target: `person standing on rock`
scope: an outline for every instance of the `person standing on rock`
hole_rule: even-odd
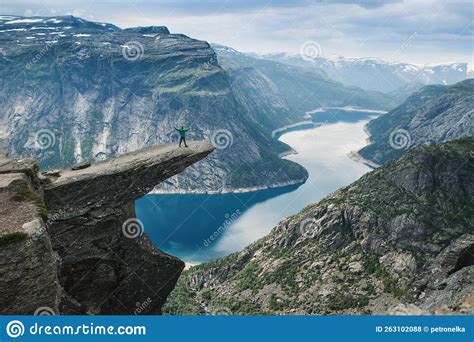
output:
[[[184,141],[184,146],[187,147],[189,146],[186,143],[185,137],[186,133],[189,129],[184,129],[183,125],[181,128],[182,129],[175,128],[175,130],[179,132],[180,136],[179,145],[180,148],[181,146],[181,145]]]

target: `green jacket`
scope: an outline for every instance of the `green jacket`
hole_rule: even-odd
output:
[[[185,133],[190,129],[181,129],[175,128],[177,132],[178,131],[179,133],[181,138],[185,138]]]

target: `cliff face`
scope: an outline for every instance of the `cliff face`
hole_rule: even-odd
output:
[[[469,79],[450,86],[435,85],[425,87],[412,95],[400,106],[381,116],[369,122],[367,128],[370,135],[371,144],[359,151],[360,155],[378,164],[382,164],[399,157],[412,148],[424,144],[439,143],[464,137],[474,136],[474,79]]]
[[[36,175],[38,168],[36,163],[33,159],[11,160],[0,158],[0,269],[1,276],[0,283],[0,313],[5,314],[33,314],[37,308],[46,307],[57,308],[60,302],[61,290],[58,279],[58,261],[52,247],[50,236],[46,232],[46,225],[44,221],[46,215],[38,186],[38,179]]]
[[[246,108],[250,102],[252,111],[259,117],[259,122],[270,121],[266,126],[272,130],[286,125],[285,120],[289,119],[293,122],[302,120],[306,112],[322,107],[332,106],[336,107],[353,106],[375,109],[391,109],[397,104],[390,96],[376,91],[370,91],[355,87],[349,87],[328,77],[321,68],[307,68],[261,58],[255,58],[225,46],[213,44],[213,48],[217,54],[219,63],[228,73],[232,81],[231,85],[238,100]]]
[[[1,312],[5,314],[32,314],[38,309],[54,313],[75,314],[133,314],[158,313],[184,267],[184,262],[164,253],[153,246],[146,235],[146,227],[135,217],[133,201],[149,191],[158,183],[178,173],[208,155],[214,148],[208,143],[189,142],[189,148],[179,148],[169,145],[153,147],[127,154],[77,170],[65,170],[50,172],[45,175],[38,175],[38,166],[34,159],[12,160],[5,159],[0,160],[1,232],[0,270],[3,277],[0,282]]]
[[[316,204],[310,205],[299,213],[282,221],[269,235],[249,246],[243,251],[215,261],[199,265],[183,273],[167,302],[165,312],[172,314],[203,314],[224,309],[233,314],[383,314],[407,309],[402,305],[418,305],[418,313],[444,314],[457,313],[472,314],[474,309],[474,260],[473,256],[474,238],[472,228],[474,224],[474,138],[468,138],[439,145],[423,146],[416,148],[405,156],[365,175],[355,182],[335,192]]]
[[[149,146],[177,141],[178,135],[174,128],[184,125],[189,129],[189,139],[210,141],[220,149],[202,163],[199,170],[192,167],[183,174],[169,180],[168,190],[218,191],[223,188],[238,188],[260,186],[273,186],[289,182],[303,183],[307,177],[304,168],[292,162],[278,158],[278,154],[289,148],[249,121],[248,114],[236,100],[226,72],[219,65],[215,54],[207,42],[196,40],[181,34],[172,34],[164,27],[148,27],[121,29],[113,25],[95,23],[75,17],[31,18],[1,17],[0,22],[0,39],[4,42],[0,55],[0,104],[5,110],[0,113],[0,138],[14,155],[38,157],[42,168],[63,167],[85,160],[99,160]],[[248,177],[241,177],[250,172]]]

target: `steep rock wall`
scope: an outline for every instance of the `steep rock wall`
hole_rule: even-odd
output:
[[[97,163],[80,170],[62,170],[50,173],[45,176],[39,175],[36,161],[32,159],[10,160],[4,158],[0,160],[0,194],[2,198],[0,232],[0,270],[2,277],[0,284],[1,299],[0,312],[7,314],[32,314],[42,309],[57,314],[131,314],[160,313],[166,298],[173,288],[184,266],[182,261],[155,248],[148,238],[141,222],[135,218],[134,201],[151,190],[157,184],[207,156],[214,149],[209,143],[189,142],[189,148],[178,149],[172,144],[148,148]]]

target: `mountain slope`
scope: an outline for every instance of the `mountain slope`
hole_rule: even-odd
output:
[[[254,68],[227,69],[234,95],[242,107],[246,110],[248,117],[252,119],[253,124],[258,126],[270,135],[273,130],[290,124],[298,120],[299,116],[291,110],[287,102],[273,82],[262,72]]]
[[[246,110],[236,100],[227,75],[217,62],[215,54],[207,42],[196,40],[180,34],[170,34],[166,27],[142,27],[122,29],[110,24],[95,23],[73,17],[3,17],[0,21],[0,39],[3,43],[0,58],[0,103],[3,110],[0,114],[0,140],[9,147],[12,154],[38,156],[43,168],[71,165],[80,161],[118,155],[147,146],[176,141],[175,127],[183,125],[189,128],[189,140],[211,140],[219,150],[209,158],[167,182],[166,190],[218,191],[224,189],[263,187],[303,182],[307,177],[306,170],[295,163],[278,158],[278,154],[289,149],[286,145],[271,138],[269,134],[252,123]]]
[[[442,84],[447,85],[456,83],[470,77],[469,66],[467,63],[457,63],[419,66],[407,63],[390,61],[377,58],[349,58],[339,57],[335,59],[330,59],[319,57],[314,59],[304,58],[300,55],[291,55],[283,53],[276,53],[260,56],[263,58],[298,66],[318,68],[324,71],[329,77],[346,85],[360,87],[364,89],[384,92],[388,93],[406,85],[420,83],[425,85],[432,84]]]
[[[413,94],[401,105],[388,113],[368,122],[367,129],[370,135],[371,144],[360,150],[359,154],[365,158],[380,164],[399,157],[409,149],[421,144],[437,143],[469,136],[474,136],[474,79],[469,79],[451,86],[428,86]]]
[[[389,95],[393,98],[394,98],[397,103],[401,104],[410,96],[425,86],[425,85],[419,82],[415,82],[411,83],[408,83],[390,92]]]
[[[301,120],[307,112],[321,107],[336,106],[334,107],[355,106],[373,109],[389,109],[394,107],[395,103],[390,96],[377,92],[364,90],[354,87],[348,87],[328,77],[322,70],[315,68],[306,68],[268,60],[251,57],[226,46],[211,44],[216,52],[220,63],[231,76],[232,84],[238,86],[245,83],[250,74],[254,77],[257,73],[268,83],[272,93],[280,99],[276,103],[286,102],[288,110],[284,109],[293,121]],[[241,87],[243,94],[255,91],[251,86]],[[267,92],[262,91],[260,96],[266,96]],[[285,117],[285,114],[279,116]]]
[[[474,236],[471,231],[474,224],[474,160],[474,137],[438,145],[422,146],[410,152],[405,156],[365,175],[355,182],[283,221],[267,236],[238,253],[194,267],[183,273],[165,306],[167,314],[209,314],[216,310],[224,310],[231,314],[379,314],[403,303],[415,303],[425,310],[442,314],[452,312],[473,314],[472,294],[474,290]]]

